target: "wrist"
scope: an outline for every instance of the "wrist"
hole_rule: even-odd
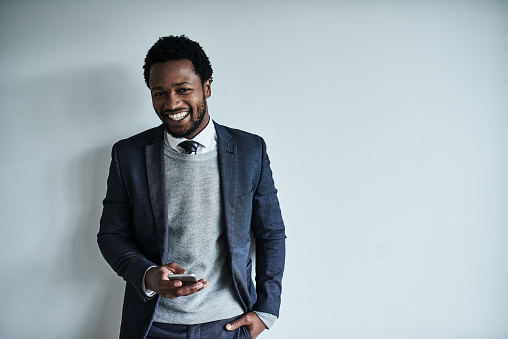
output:
[[[151,266],[146,270],[143,278],[142,289],[146,296],[151,297],[155,295],[155,286],[153,286],[152,280],[151,278],[153,274],[154,270],[152,270],[158,266]]]

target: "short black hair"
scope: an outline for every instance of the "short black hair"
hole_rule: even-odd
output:
[[[143,65],[145,83],[149,88],[149,79],[151,66],[156,63],[162,63],[174,60],[182,60],[187,59],[191,61],[195,72],[200,78],[202,84],[209,79],[211,79],[213,71],[209,59],[200,45],[196,42],[184,35],[178,36],[171,36],[160,37],[156,43],[149,49],[146,56],[144,66]]]

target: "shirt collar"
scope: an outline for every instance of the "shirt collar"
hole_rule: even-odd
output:
[[[177,138],[173,136],[165,129],[165,142],[173,149],[177,149],[177,145],[183,141],[188,140],[192,140],[199,143],[198,149],[196,153],[205,153],[214,150],[217,146],[217,134],[213,123],[210,117],[208,124],[198,135],[191,139],[181,138]]]

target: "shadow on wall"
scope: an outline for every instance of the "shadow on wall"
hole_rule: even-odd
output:
[[[68,187],[75,187],[75,192],[69,190],[66,195],[71,196],[77,193],[76,197],[78,204],[72,209],[80,212],[74,222],[77,222],[70,246],[66,246],[63,257],[67,259],[68,275],[72,281],[87,282],[91,287],[87,288],[89,299],[81,321],[81,329],[79,333],[81,338],[109,338],[118,337],[124,288],[124,282],[107,264],[100,253],[96,240],[102,208],[102,201],[105,195],[111,148],[114,142],[132,134],[127,126],[122,126],[123,120],[135,121],[139,119],[141,109],[137,109],[139,105],[136,101],[136,94],[140,92],[139,88],[130,85],[137,79],[128,79],[124,70],[119,67],[107,67],[87,72],[84,81],[80,83],[76,92],[68,98],[67,104],[78,116],[77,132],[85,143],[89,142],[94,147],[87,147],[77,156],[73,157],[67,175]],[[135,132],[142,131],[141,127],[135,128]]]
[[[55,338],[109,338],[118,337],[124,286],[123,280],[116,275],[102,258],[96,240],[106,187],[111,147],[115,141],[150,127],[150,107],[140,107],[143,84],[142,77],[131,77],[128,71],[117,65],[107,65],[94,68],[72,69],[37,77],[21,79],[10,85],[12,95],[7,106],[8,123],[3,140],[13,140],[17,142],[15,150],[10,151],[7,159],[17,177],[9,188],[21,201],[11,203],[14,210],[6,217],[6,221],[19,226],[18,230],[12,231],[8,235],[24,237],[21,251],[19,242],[7,244],[10,255],[18,255],[15,267],[11,260],[2,259],[17,276],[6,287],[29,292],[21,296],[6,296],[2,303],[10,311],[2,321],[7,326],[0,332],[13,338],[24,337]],[[36,286],[23,278],[22,267],[33,267],[34,257],[37,263],[33,273],[39,278]],[[25,318],[36,319],[32,329],[19,326],[19,319]],[[31,206],[30,213],[16,205]],[[27,165],[27,153],[33,155]],[[20,137],[20,130],[26,132]]]
[[[79,158],[74,162],[70,178],[72,182],[79,178],[80,183],[75,182],[75,186],[82,185],[77,191],[81,193],[80,216],[76,219],[77,223],[72,241],[73,246],[69,246],[63,250],[68,253],[67,266],[69,270],[69,276],[72,280],[76,279],[81,282],[86,282],[94,287],[89,294],[90,299],[88,309],[84,310],[84,316],[81,323],[82,328],[80,332],[80,338],[111,338],[118,337],[120,323],[124,286],[123,280],[115,274],[103,258],[96,243],[96,236],[102,209],[101,202],[105,194],[107,170],[109,163],[111,146],[95,149]]]

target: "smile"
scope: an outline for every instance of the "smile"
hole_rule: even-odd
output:
[[[189,113],[189,111],[185,111],[181,112],[172,114],[166,114],[169,118],[173,120],[178,121],[186,117]]]

